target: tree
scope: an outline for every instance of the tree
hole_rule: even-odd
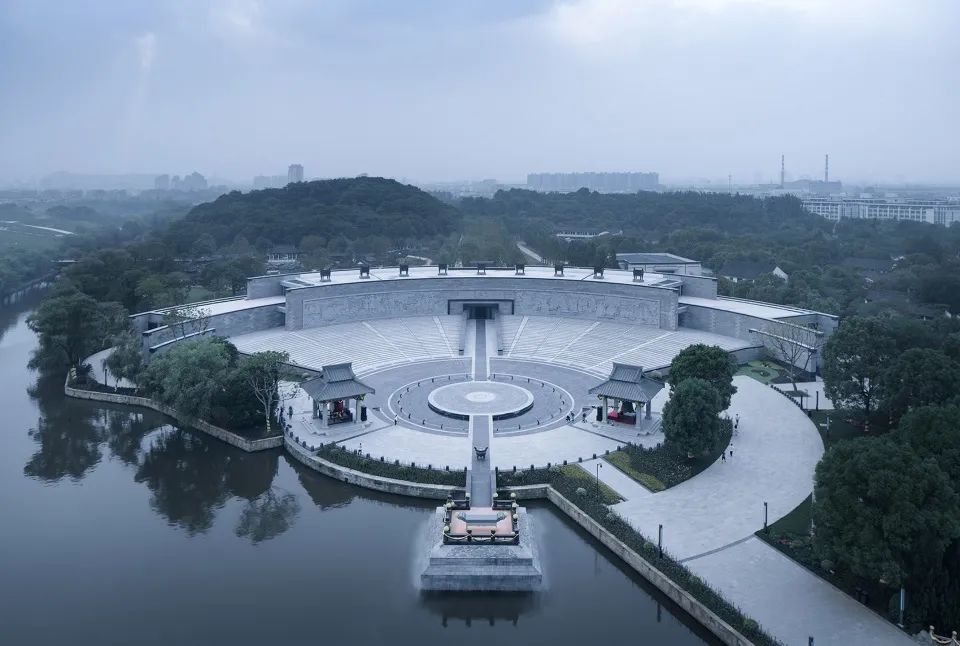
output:
[[[944,404],[960,392],[960,365],[938,350],[913,348],[901,354],[887,371],[884,389],[887,405],[893,418],[898,419],[909,410],[923,406]]]
[[[135,383],[144,366],[142,345],[138,336],[131,332],[127,332],[114,338],[114,349],[105,361],[106,367],[117,380],[123,379]]]
[[[209,329],[210,309],[195,305],[178,305],[165,310],[163,318],[164,324],[170,327],[177,336],[181,338],[191,334],[200,334]]]
[[[287,352],[267,351],[255,353],[243,359],[240,364],[240,368],[253,395],[261,405],[263,412],[267,434],[271,432],[271,419],[277,407],[282,405],[287,396],[282,392],[281,382],[284,366],[289,360],[289,356]]]
[[[882,321],[872,318],[850,318],[841,324],[824,346],[821,370],[823,376],[825,393],[837,407],[860,412],[866,424],[865,429],[869,430],[869,421],[881,395],[885,372],[894,356],[894,343]]]
[[[799,371],[808,371],[813,358],[822,347],[823,333],[808,327],[783,321],[778,321],[770,323],[761,335],[766,349],[773,359],[783,362],[786,366],[793,390],[797,390],[797,375]]]
[[[954,484],[960,494],[960,406],[927,406],[912,410],[904,415],[900,421],[893,441],[905,443],[922,459],[933,458],[942,470]]]
[[[728,353],[718,346],[710,346],[703,344],[696,344],[686,348],[676,355],[671,363],[668,378],[672,388],[690,378],[699,378],[707,381],[712,385],[720,399],[720,406],[718,410],[723,410],[729,407],[732,396],[737,390],[732,383],[735,370],[735,363]]]
[[[946,476],[932,459],[922,460],[909,447],[885,438],[859,438],[838,444],[826,453],[816,469],[814,519],[816,527],[815,548],[819,556],[841,565],[856,575],[897,587],[926,576],[926,569],[931,561],[941,561],[950,543],[960,537],[960,499]]]
[[[683,380],[673,387],[671,395],[663,410],[662,427],[667,444],[692,457],[715,448],[721,434],[719,414],[721,407],[720,397],[711,383],[703,379],[692,377]]]
[[[48,369],[78,368],[85,358],[101,349],[107,344],[110,337],[126,325],[126,313],[118,303],[99,303],[92,298],[69,287],[57,295],[47,298],[28,318],[28,326],[39,336],[39,344],[30,361],[30,367]]]
[[[223,387],[233,365],[231,350],[237,350],[223,339],[210,339],[177,344],[164,354],[153,359],[143,373],[140,385],[151,395],[183,414],[199,418],[206,418],[210,413],[214,399]]]

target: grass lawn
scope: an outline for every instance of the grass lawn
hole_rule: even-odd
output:
[[[560,472],[564,475],[578,481],[578,485],[596,492],[597,482],[596,476],[590,474],[582,468],[574,464],[570,464],[559,467]],[[608,505],[617,504],[623,500],[616,492],[601,481],[600,484],[600,491],[603,503]]]
[[[817,427],[826,448],[839,441],[852,438],[861,437],[865,435],[861,429],[847,421],[842,413],[837,411],[822,411],[813,411],[809,414],[811,419]],[[830,420],[828,433],[826,428],[828,416]]]
[[[766,385],[772,382],[783,374],[783,369],[773,362],[764,360],[755,360],[741,366],[735,374],[750,377]]]
[[[721,425],[722,435],[716,449],[699,457],[691,459],[674,451],[670,446],[663,444],[648,449],[641,446],[628,444],[624,449],[604,456],[611,464],[648,489],[655,492],[677,485],[697,475],[716,461],[729,444],[732,434],[732,424],[727,420],[722,420]]]
[[[662,491],[667,488],[662,482],[653,475],[639,471],[632,466],[630,455],[623,451],[616,451],[604,457],[609,463],[651,491],[656,492]]]

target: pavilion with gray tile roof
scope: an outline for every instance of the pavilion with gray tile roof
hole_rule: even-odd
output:
[[[362,413],[357,415],[350,410],[349,399],[355,399],[358,413],[361,407],[360,403],[366,395],[375,393],[375,389],[356,378],[351,363],[340,363],[323,366],[320,376],[301,383],[301,387],[313,401],[314,417],[322,418],[323,408],[328,412],[323,422],[327,425],[354,421],[358,417],[363,417]]]
[[[633,404],[644,405],[646,418],[651,419],[651,402],[658,392],[663,389],[663,383],[644,377],[643,367],[639,366],[614,362],[612,371],[608,380],[590,389],[589,394],[596,395],[603,398],[602,418],[606,422],[609,399]]]

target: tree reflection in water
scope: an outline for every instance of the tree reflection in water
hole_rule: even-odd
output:
[[[38,450],[28,461],[24,468],[24,475],[48,482],[56,482],[66,477],[79,482],[102,458],[102,445],[105,433],[98,419],[96,408],[80,405],[76,402],[66,402],[61,390],[59,398],[56,393],[57,386],[62,390],[62,382],[57,378],[40,379],[30,392],[37,402],[41,413],[36,426],[27,432],[40,445]]]
[[[258,497],[249,501],[241,513],[235,531],[237,536],[248,538],[254,544],[273,538],[283,533],[291,527],[300,510],[300,506],[295,495],[277,488],[272,488]]]
[[[246,501],[235,529],[237,536],[258,543],[279,536],[292,527],[300,511],[297,495],[272,486],[278,471],[280,450],[246,453],[195,432],[182,430],[166,424],[159,414],[125,407],[70,399],[63,396],[61,378],[41,378],[30,391],[42,415],[29,434],[40,446],[24,467],[25,476],[55,483],[66,478],[80,481],[104,459],[104,452],[133,470],[135,482],[146,484],[151,493],[151,507],[169,523],[193,535],[208,531],[214,524],[218,511],[234,498]]]

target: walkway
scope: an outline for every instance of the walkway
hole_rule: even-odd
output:
[[[104,385],[113,387],[134,388],[135,384],[126,379],[119,379],[114,375],[105,367],[104,363],[113,352],[114,348],[111,347],[96,353],[85,359],[84,363],[91,367],[91,376],[98,382]]]
[[[544,263],[544,258],[528,247],[522,242],[518,241],[516,244],[517,248],[525,255],[533,261],[539,263]]]
[[[811,491],[814,468],[823,451],[821,440],[806,415],[781,394],[745,376],[734,378],[738,390],[729,409],[730,416],[740,415],[739,432],[732,442],[733,457],[719,461],[694,478],[655,495],[607,463],[600,471],[600,479],[627,500],[611,507],[646,537],[657,537],[659,523],[664,525],[664,549],[685,563],[691,570],[787,645],[806,644],[810,635],[818,646],[860,644],[909,644],[913,642],[894,626],[754,536],[763,525],[763,503],[767,501],[770,523],[783,516],[806,498]],[[595,475],[595,465],[585,462],[584,468]]]
[[[491,507],[496,484],[491,465],[492,450],[491,443],[492,416],[487,415],[470,415],[470,436],[471,454],[470,485],[471,505],[478,507]],[[474,320],[474,381],[486,381],[488,376],[487,345],[487,335],[486,320]],[[485,459],[479,460],[475,449],[486,450]]]

